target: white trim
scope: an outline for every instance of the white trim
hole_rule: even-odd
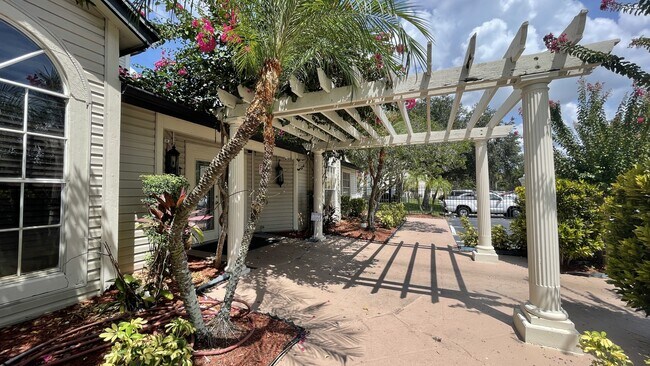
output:
[[[105,24],[105,47],[104,62],[105,78],[104,85],[103,168],[102,200],[103,214],[101,218],[102,242],[109,246],[114,256],[119,257],[119,247],[118,243],[119,231],[120,168],[121,124],[116,122],[121,120],[121,97],[120,93],[121,87],[118,75],[116,71],[119,66],[119,29],[113,24],[107,20]],[[101,257],[101,276],[102,289],[107,289],[113,282],[117,274],[110,259],[106,256]]]

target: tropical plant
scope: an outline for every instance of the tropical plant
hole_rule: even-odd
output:
[[[149,334],[140,332],[147,326],[147,321],[140,318],[137,318],[113,324],[99,335],[104,341],[114,343],[110,351],[105,356],[103,366],[132,365],[148,366],[161,365],[171,365],[188,366],[192,365],[192,348],[187,339],[195,330],[191,323],[181,318],[174,319],[164,326],[166,335],[159,333]]]
[[[607,273],[612,283],[627,305],[639,311],[643,311],[646,316],[650,315],[650,160],[646,160],[618,177],[617,181],[612,186],[611,195],[606,199],[605,212],[608,219],[607,233],[605,237],[607,252]]]
[[[590,365],[595,366],[623,366],[634,365],[621,347],[615,344],[607,338],[607,334],[604,332],[592,331],[586,331],[580,336],[578,346],[586,353],[592,354],[595,358]]]
[[[362,198],[355,198],[350,200],[350,210],[349,212],[350,216],[355,217],[361,217],[363,212],[366,210],[366,201]]]

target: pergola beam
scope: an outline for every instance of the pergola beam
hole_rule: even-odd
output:
[[[433,131],[430,133],[425,132],[415,133],[411,136],[404,134],[389,136],[382,136],[379,140],[374,140],[367,138],[357,141],[340,142],[330,143],[321,143],[315,144],[313,150],[337,150],[358,149],[380,147],[388,147],[410,145],[417,145],[446,142],[447,141],[459,141],[466,140],[464,128],[450,131],[448,138],[445,131]],[[493,129],[490,138],[506,137],[514,127],[513,125],[506,125],[504,126],[498,126]],[[487,139],[488,128],[474,128],[471,133],[469,139],[474,140]]]
[[[506,64],[502,74],[507,74],[510,65],[514,66],[514,64],[522,54],[525,49],[526,40],[527,38],[528,22],[523,22],[517,33],[511,42],[503,57],[506,62]],[[487,109],[489,103],[497,92],[498,88],[495,87],[485,90],[468,123],[466,135],[468,136],[480,118]]]
[[[382,124],[386,129],[388,132],[390,136],[395,136],[396,132],[390,121],[388,119],[382,106],[378,105],[373,105],[371,107],[373,111]]]
[[[309,114],[308,114],[298,116],[308,123],[316,127],[321,130],[337,139],[337,140],[344,141],[348,140],[348,137],[337,129],[330,125],[329,126],[319,123],[314,120],[314,116]]]
[[[298,129],[303,131],[319,140],[327,141],[331,140],[330,136],[326,134],[319,129],[315,128],[316,127],[311,128],[309,124],[303,120],[296,117],[288,117],[287,119],[290,123],[290,124]]]
[[[488,131],[487,137],[491,136],[491,131],[500,123],[507,113],[511,111],[521,99],[521,90],[517,88],[513,90],[509,97],[504,102],[497,110],[490,120],[487,125]]]
[[[467,79],[473,63],[476,44],[476,33],[474,33],[470,39],[465,55],[463,64],[461,68],[454,100],[448,120],[446,134],[448,135],[453,128],[453,124],[456,119],[465,87],[464,84]]]
[[[330,92],[334,86],[333,82],[332,81],[321,68],[317,68],[317,74],[320,86],[326,93]]]
[[[281,117],[354,107],[383,104],[419,97],[443,95],[454,93],[459,84],[458,78],[460,67],[432,72],[430,78],[424,78],[422,74],[412,75],[404,79],[394,81],[394,88],[387,88],[385,81],[362,82],[359,87],[349,86],[333,88],[330,93],[322,91],[306,93],[294,103],[288,98],[283,98],[277,101],[274,107],[274,116]],[[554,65],[555,54],[545,51],[540,53],[522,56],[512,69],[506,68],[511,61],[505,59],[473,65],[465,84],[465,91],[482,90],[500,86],[513,85],[523,76],[535,74],[541,76],[547,73],[549,78],[557,79],[588,74],[596,65],[586,64],[578,58],[569,55],[561,65]],[[590,44],[583,46],[592,50],[609,53],[620,40],[609,40]],[[237,105],[229,116],[242,116],[245,111],[244,106]]]
[[[373,129],[373,128],[370,124],[363,120],[358,112],[355,108],[346,108],[345,110],[372,138],[377,139],[381,136]]]
[[[289,80],[290,88],[293,93],[299,97],[302,97],[304,94],[305,87],[304,83],[300,82],[294,75],[291,75]]]
[[[312,136],[313,138],[313,135],[304,132],[298,129],[290,124],[283,125],[282,122],[277,119],[273,119],[272,123],[273,127],[274,127],[285,132],[302,139],[308,141],[309,141]]]
[[[409,136],[413,134],[413,131],[409,116],[404,101],[398,101],[397,104],[407,129],[407,133]]]
[[[322,113],[324,116],[347,133],[351,135],[354,139],[358,140],[364,137],[359,131],[348,122],[343,119],[336,111],[328,111]]]

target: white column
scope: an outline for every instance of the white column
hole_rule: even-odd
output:
[[[498,262],[498,257],[492,245],[491,238],[491,224],[490,201],[489,178],[489,172],[487,148],[487,140],[475,140],[476,167],[476,181],[478,232],[478,243],[476,252],[474,252],[472,257],[475,261]]]
[[[233,270],[240,249],[246,223],[247,219],[245,216],[246,209],[245,204],[246,204],[245,159],[244,149],[243,148],[229,164],[228,177],[229,208],[228,211],[227,244],[227,265],[225,269],[228,273]],[[230,129],[230,137],[233,137],[242,123],[242,119],[235,119],[231,121],[228,121]]]
[[[568,319],[568,314],[561,308],[559,254],[555,177],[547,80],[529,82],[522,85],[522,99],[525,172],[526,206],[526,221],[529,281],[529,300],[514,310],[514,320],[516,328],[525,342],[556,348],[571,352],[580,352],[577,345],[579,335],[573,323]]]
[[[314,196],[313,200],[314,212],[320,215],[320,220],[314,222],[314,232],[312,240],[319,241],[324,239],[323,230],[323,222],[322,218],[323,210],[323,172],[324,166],[323,151],[314,151],[314,185],[313,190]]]

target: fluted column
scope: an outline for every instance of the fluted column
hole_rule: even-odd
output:
[[[227,236],[227,265],[225,270],[230,273],[234,268],[237,257],[240,249],[246,222],[245,214],[246,210],[246,197],[245,170],[246,166],[244,149],[243,148],[229,164],[228,177],[228,188],[229,200]],[[230,133],[230,137],[233,138],[242,122],[241,118],[229,121]]]
[[[522,99],[526,204],[526,221],[529,281],[529,300],[514,311],[515,326],[526,342],[533,343],[575,352],[578,336],[574,326],[561,306],[559,255],[555,177],[548,91],[548,80],[528,82],[522,85]]]
[[[490,201],[489,178],[489,170],[487,148],[487,140],[475,140],[476,172],[476,183],[478,231],[478,244],[472,257],[475,261],[498,262],[498,257],[492,245],[491,238],[491,222]]]
[[[324,239],[323,230],[323,222],[322,218],[323,210],[323,175],[324,166],[323,151],[314,151],[314,184],[313,191],[314,195],[313,200],[314,212],[320,215],[320,220],[316,220],[313,222],[314,226],[314,231],[312,240],[319,241]]]

